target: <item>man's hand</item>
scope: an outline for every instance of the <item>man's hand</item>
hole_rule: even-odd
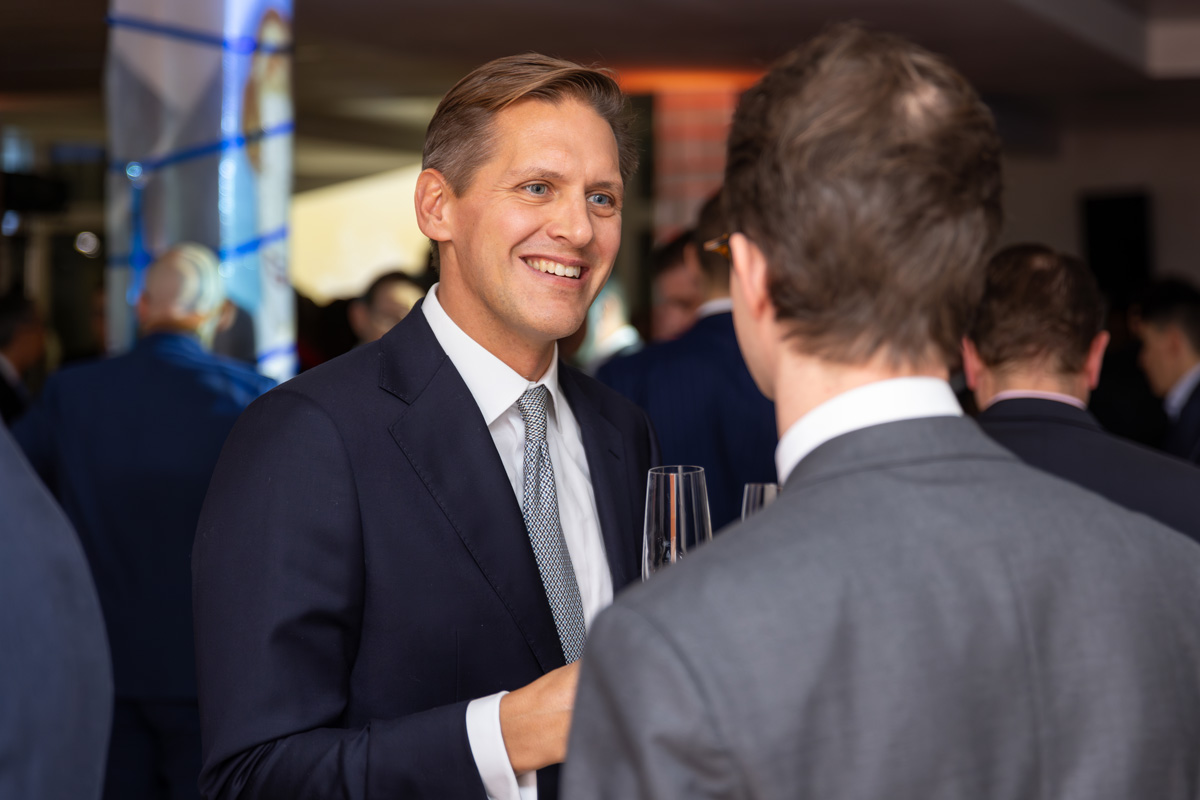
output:
[[[561,762],[565,759],[567,743],[579,674],[579,661],[552,671],[530,684],[506,695],[501,700],[499,709],[501,729],[510,762],[515,773],[519,774]]]

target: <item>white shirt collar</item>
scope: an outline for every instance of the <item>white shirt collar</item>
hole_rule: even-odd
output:
[[[1197,364],[1190,370],[1169,390],[1164,398],[1164,407],[1169,417],[1173,420],[1177,420],[1191,395],[1200,382],[1200,364]]]
[[[1005,400],[1016,399],[1035,399],[1048,400],[1067,404],[1086,411],[1086,404],[1077,397],[1061,393],[1035,390],[1017,390],[1008,390],[997,393],[988,403],[988,407]]]
[[[874,382],[848,391],[828,400],[810,411],[792,425],[781,438],[776,449],[775,460],[780,483],[785,483],[789,475],[801,460],[822,444],[846,433],[876,425],[903,420],[939,416],[962,416],[961,407],[947,382],[938,378],[924,377],[905,377]]]
[[[697,320],[723,313],[731,313],[733,308],[732,300],[729,296],[724,298],[717,298],[706,302],[699,306],[697,310]]]
[[[488,427],[514,405],[527,389],[540,384],[546,386],[551,400],[547,410],[556,427],[560,425],[558,415],[553,411],[560,404],[560,391],[557,373],[558,361],[557,344],[549,368],[537,382],[530,382],[465,333],[446,313],[437,298],[438,284],[434,284],[426,295],[421,308],[435,337],[463,379],[477,404]]]

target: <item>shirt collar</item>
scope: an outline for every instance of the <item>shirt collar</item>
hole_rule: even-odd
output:
[[[728,297],[710,300],[700,305],[696,312],[697,316],[697,320],[723,313],[731,313],[733,308],[732,298]]]
[[[554,410],[560,402],[557,344],[549,368],[537,382],[530,382],[465,333],[446,313],[436,296],[439,284],[435,284],[426,295],[421,308],[436,339],[465,382],[488,427],[517,402],[526,390],[536,385],[545,385],[551,398],[547,410],[556,428],[561,424]]]
[[[1033,390],[1017,390],[1002,391],[993,396],[989,403],[988,407],[1004,400],[1019,399],[1037,399],[1053,401],[1067,404],[1086,411],[1086,403],[1076,397],[1062,393]]]
[[[1164,398],[1164,407],[1169,417],[1173,420],[1177,420],[1191,395],[1200,382],[1200,362],[1190,370],[1169,390]]]
[[[801,460],[822,444],[846,433],[876,425],[903,420],[939,416],[962,416],[961,407],[947,382],[938,378],[924,377],[905,377],[874,382],[843,393],[812,409],[788,429],[780,440],[775,453],[777,472],[781,485]]]

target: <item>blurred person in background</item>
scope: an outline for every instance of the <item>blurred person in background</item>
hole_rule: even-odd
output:
[[[29,390],[25,383],[26,375],[43,362],[46,346],[46,331],[41,315],[33,301],[21,295],[11,294],[0,299],[0,417],[6,425],[10,426],[25,412],[31,399]]]
[[[652,345],[628,357],[612,361],[598,369],[597,378],[645,409],[658,435],[664,463],[696,465],[704,468],[712,523],[715,530],[739,518],[745,483],[767,483],[776,481],[774,451],[777,440],[774,405],[757,388],[739,349],[733,323],[730,293],[730,264],[727,256],[716,249],[699,251],[701,303],[696,312],[696,321],[675,340]],[[694,235],[699,246],[728,232],[719,192],[702,206]]]
[[[962,346],[967,380],[982,410],[977,422],[992,438],[1031,465],[1087,488],[1125,507],[1146,514],[1200,542],[1200,468],[1106,432],[1086,408],[1090,393],[1098,383],[1109,335],[1105,330],[1105,305],[1093,274],[1081,260],[1036,243],[1006,247],[989,261],[984,294]]]
[[[216,255],[198,244],[179,244],[149,266],[136,310],[140,338],[129,353],[61,370],[49,378],[41,395],[12,433],[77,530],[98,590],[111,645],[116,696],[105,789],[107,800],[198,797],[200,747],[192,632],[190,556],[197,521],[210,476],[225,438],[245,406],[274,383],[242,364],[208,352],[224,302]]]
[[[1200,290],[1183,279],[1165,279],[1154,284],[1146,290],[1135,309],[1136,331],[1142,343],[1139,362],[1155,395],[1162,397],[1169,424],[1162,447],[1166,452],[1200,464]]]
[[[112,671],[99,600],[80,544],[67,519],[32,470],[5,428],[0,427],[0,604],[0,798],[7,800],[97,800],[101,797],[113,706]]]
[[[669,341],[678,338],[695,323],[698,309],[705,299],[703,274],[700,267],[693,232],[685,231],[654,252],[651,259],[652,284],[649,340],[653,342]]]
[[[347,310],[349,322],[360,344],[376,341],[405,317],[413,307],[425,295],[425,290],[415,278],[400,271],[390,271],[376,278],[361,297],[350,301]]]

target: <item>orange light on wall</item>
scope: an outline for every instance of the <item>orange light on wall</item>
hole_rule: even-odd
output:
[[[620,87],[628,94],[648,94],[694,92],[744,91],[760,79],[765,72],[753,70],[700,70],[627,68],[615,70]]]

